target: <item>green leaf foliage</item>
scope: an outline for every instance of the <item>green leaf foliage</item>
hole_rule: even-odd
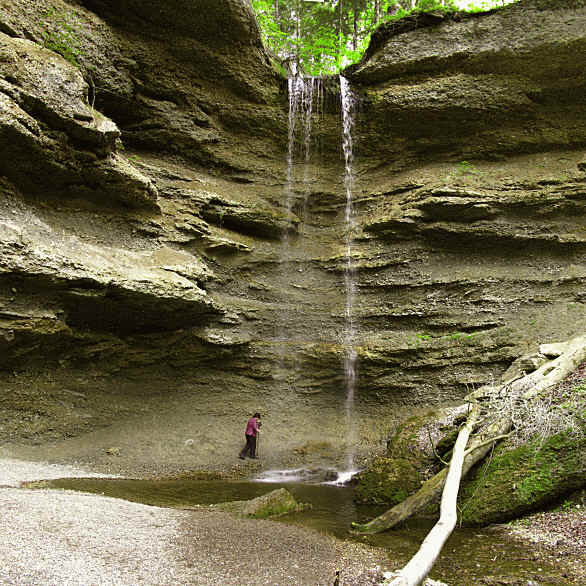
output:
[[[368,46],[372,32],[383,22],[400,19],[411,14],[432,11],[455,12],[459,10],[457,0],[251,0],[266,46],[280,60],[289,71],[318,76],[337,73],[346,67],[359,61]],[[503,5],[513,0],[480,0],[474,5],[466,5],[466,11],[477,11]]]
[[[46,48],[59,54],[76,67],[80,67],[79,59],[82,53],[80,48],[79,29],[78,31],[79,24],[74,13],[63,11],[59,12],[52,8],[46,13],[43,22],[43,43]]]

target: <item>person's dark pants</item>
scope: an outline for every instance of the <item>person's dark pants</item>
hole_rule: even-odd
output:
[[[251,435],[245,435],[246,441],[246,445],[240,453],[239,457],[244,459],[248,453],[250,458],[256,458],[256,437]]]

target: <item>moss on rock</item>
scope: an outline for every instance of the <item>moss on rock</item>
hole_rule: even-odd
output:
[[[255,518],[260,519],[280,516],[294,512],[297,512],[311,508],[311,504],[298,503],[290,492],[283,488],[270,492],[254,499],[247,501],[237,501],[222,503],[216,506],[239,517]]]
[[[565,432],[549,437],[541,446],[538,439],[513,449],[508,449],[503,445],[499,446],[487,464],[480,465],[465,484],[461,494],[462,519],[465,523],[479,525],[507,521],[543,507],[560,499],[574,491],[583,488],[586,484],[586,438],[573,436]]]
[[[425,471],[432,463],[432,458],[419,446],[418,437],[421,428],[430,420],[431,414],[423,417],[419,416],[413,417],[404,422],[389,441],[386,455],[377,457],[367,469],[358,476],[358,482],[355,492],[356,502],[394,505],[402,501],[411,493],[418,489],[425,478]]]

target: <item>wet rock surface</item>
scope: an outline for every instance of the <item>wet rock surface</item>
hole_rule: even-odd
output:
[[[308,504],[298,503],[290,492],[284,488],[280,488],[269,492],[266,494],[248,501],[237,501],[222,503],[211,507],[228,512],[240,518],[255,518],[260,519],[277,517],[291,513],[306,510],[312,506]]]

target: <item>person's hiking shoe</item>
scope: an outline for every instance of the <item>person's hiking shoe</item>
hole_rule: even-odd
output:
[[[245,457],[240,455],[239,458],[240,459],[244,460],[245,458]]]

